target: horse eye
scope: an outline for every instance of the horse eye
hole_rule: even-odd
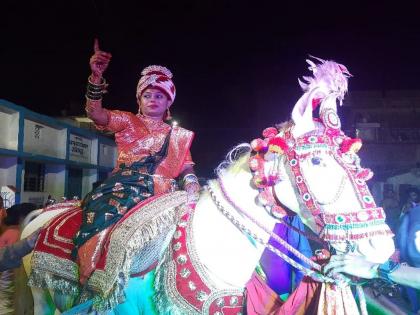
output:
[[[311,160],[312,164],[315,165],[319,165],[321,162],[321,158],[319,157],[312,157]]]

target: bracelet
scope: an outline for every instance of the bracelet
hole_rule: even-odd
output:
[[[101,83],[99,84],[92,83],[91,78],[89,75],[88,79],[87,90],[85,95],[87,99],[92,100],[101,100],[102,96],[105,92],[106,86],[107,86],[105,78],[101,78]]]
[[[94,87],[101,87],[102,89],[105,88],[106,84],[106,80],[102,77],[101,79],[101,83],[99,84],[93,83],[91,80],[91,74],[88,78],[88,85],[92,85]]]
[[[87,91],[85,95],[87,99],[92,100],[98,100],[102,99],[102,93],[93,93],[89,91]]]
[[[392,273],[396,270],[401,266],[401,264],[393,261],[392,260],[388,260],[388,261],[378,266],[378,270],[377,268],[379,278],[383,280],[385,280],[389,282],[393,282],[389,277],[391,273]]]
[[[183,178],[183,182],[184,186],[191,183],[197,183],[197,184],[199,183],[198,179],[196,175],[192,173],[190,173],[186,175]]]

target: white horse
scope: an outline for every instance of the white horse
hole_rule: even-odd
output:
[[[155,294],[155,311],[161,314],[234,314],[242,312],[244,288],[251,277],[272,233],[274,226],[282,214],[282,207],[294,211],[306,225],[339,252],[356,252],[375,262],[384,262],[394,251],[393,236],[385,222],[382,209],[377,208],[365,182],[370,173],[362,167],[354,149],[360,142],[349,138],[341,131],[335,107],[330,105],[340,94],[330,87],[338,81],[324,81],[314,87],[310,87],[295,107],[291,122],[264,131],[264,138],[252,142],[248,151],[219,171],[218,179],[209,182],[193,211],[183,204],[186,199],[185,193],[179,192],[156,199],[139,210],[135,209],[130,210],[130,216],[114,229],[109,241],[107,263],[110,269],[92,276],[90,288],[103,296],[99,300],[93,297],[93,307],[101,311],[105,306],[114,307],[114,313],[146,313],[152,311],[144,308],[145,298]],[[151,294],[144,291],[146,286],[136,287],[149,278],[129,280],[134,266],[144,257],[145,250],[151,243],[159,261]],[[161,211],[172,214],[172,224],[165,225],[165,233],[161,230],[154,234],[154,238],[144,236],[143,224]],[[45,291],[34,288],[35,309],[38,314],[53,314],[56,310],[45,300]],[[57,209],[43,213],[30,223],[24,233],[29,233],[66,210]],[[324,67],[334,67],[333,75],[342,79],[346,73],[345,67],[329,61],[324,61],[314,70],[315,64],[311,63],[313,72],[319,74]],[[75,298],[51,291],[55,303],[61,312],[70,308]],[[313,99],[321,99],[320,120],[312,120]],[[118,306],[109,298],[123,295],[123,289],[126,295],[126,301]],[[347,301],[347,312],[357,310],[354,301]],[[302,269],[307,275],[315,277],[315,271]],[[31,272],[28,258],[25,264],[27,271]],[[145,270],[148,266],[144,264],[135,271]],[[48,289],[60,289],[52,284]],[[160,240],[157,244],[152,242],[156,237]],[[109,300],[102,303],[104,295]],[[137,291],[137,298],[131,293]],[[118,291],[116,296],[109,294]]]

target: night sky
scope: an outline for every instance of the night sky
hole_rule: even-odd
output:
[[[141,69],[150,64],[163,64],[172,70],[177,90],[173,113],[183,127],[196,131],[196,138],[192,151],[200,175],[208,177],[227,151],[236,144],[258,137],[262,128],[287,119],[294,103],[300,95],[297,78],[308,74],[304,59],[310,54],[345,64],[354,76],[350,82],[349,90],[386,89],[419,89],[420,67],[420,12],[414,4],[394,1],[385,6],[382,2],[357,4],[353,1],[311,2],[265,1],[235,1],[185,0],[136,2],[103,0],[43,1],[1,1],[0,38],[0,97],[37,112],[57,117],[64,108],[71,115],[82,114],[86,81],[89,74],[88,61],[93,49],[93,39],[98,36],[102,49],[113,53],[113,59],[105,77],[110,82],[109,93],[104,100],[105,107],[136,112],[135,90]]]

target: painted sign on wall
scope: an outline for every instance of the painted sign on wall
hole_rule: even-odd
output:
[[[91,140],[77,135],[71,134],[70,133],[69,152],[70,160],[89,163],[91,162],[91,152],[92,142]]]

